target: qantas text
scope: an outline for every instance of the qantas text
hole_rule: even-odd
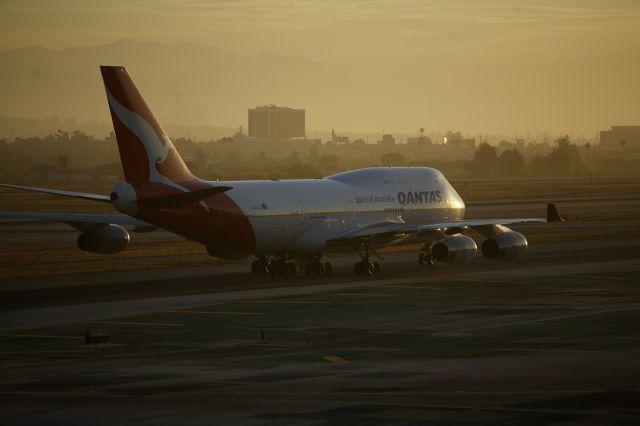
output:
[[[397,197],[398,202],[403,205],[412,204],[440,203],[442,202],[441,192],[437,190],[435,191],[409,192],[398,192]]]

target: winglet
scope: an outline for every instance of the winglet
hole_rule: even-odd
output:
[[[560,215],[555,205],[555,204],[551,203],[547,204],[547,222],[563,222],[564,220]]]

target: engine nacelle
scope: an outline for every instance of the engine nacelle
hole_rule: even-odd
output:
[[[481,251],[485,257],[505,261],[512,260],[525,254],[527,250],[528,243],[524,235],[514,231],[510,231],[498,234],[484,241],[481,247]]]
[[[442,262],[451,263],[461,263],[472,259],[475,257],[477,250],[477,246],[474,240],[471,238],[461,234],[459,234],[447,239],[439,242],[432,248],[432,252],[434,259]]]
[[[77,243],[80,249],[89,252],[103,254],[114,254],[122,251],[129,245],[130,237],[126,229],[114,224],[99,225],[94,229],[84,232],[78,236]]]

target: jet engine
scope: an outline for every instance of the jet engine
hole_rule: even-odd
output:
[[[108,224],[106,225],[100,225],[79,235],[77,241],[78,247],[82,250],[94,253],[105,254],[114,254],[122,251],[129,245],[130,237],[126,229],[114,224]]]
[[[527,251],[528,243],[524,235],[511,230],[491,237],[484,241],[481,247],[481,251],[485,257],[505,261],[512,260],[522,255]]]
[[[461,263],[473,259],[477,251],[477,246],[475,242],[472,238],[461,234],[458,234],[445,240],[438,242],[432,249],[433,258],[441,262],[452,263]]]

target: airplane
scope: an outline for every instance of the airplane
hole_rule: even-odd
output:
[[[160,228],[204,245],[209,255],[226,259],[255,258],[251,265],[252,273],[292,274],[302,268],[307,275],[326,276],[332,273],[332,263],[322,261],[325,254],[349,251],[357,253],[361,259],[352,268],[356,275],[374,276],[381,272],[379,249],[396,245],[420,244],[419,263],[426,267],[437,261],[456,264],[470,260],[479,251],[475,240],[462,232],[471,230],[485,238],[480,250],[485,257],[507,261],[518,258],[526,252],[528,243],[524,235],[508,228],[508,224],[563,221],[554,204],[547,204],[547,217],[464,220],[465,203],[440,171],[426,167],[377,167],[352,170],[319,179],[235,181],[205,181],[193,175],[159,123],[125,67],[121,66],[100,66],[124,174],[125,181],[115,184],[110,195],[93,194],[7,184],[2,186],[111,204],[121,214],[105,215],[53,213],[1,212],[0,218],[18,218],[65,222],[80,230],[77,247],[88,252],[110,254],[121,252],[130,243],[130,234],[123,226],[133,226],[133,232],[146,232]]]

